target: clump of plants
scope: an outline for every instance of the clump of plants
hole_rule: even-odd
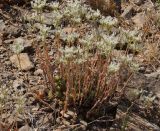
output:
[[[41,61],[42,69],[43,69],[47,85],[50,89],[49,94],[50,98],[57,98],[62,104],[65,112],[69,109],[75,110],[77,113],[83,110],[85,118],[90,118],[90,116],[99,112],[100,108],[106,107],[106,105],[110,103],[110,100],[116,97],[120,97],[123,92],[124,87],[119,91],[117,96],[117,89],[120,83],[125,82],[125,80],[121,78],[123,74],[127,78],[135,71],[138,69],[138,64],[134,61],[134,57],[132,54],[128,54],[128,48],[132,48],[137,51],[136,45],[141,43],[140,34],[137,30],[135,31],[122,30],[122,28],[118,28],[119,23],[117,18],[109,16],[103,16],[99,10],[93,10],[87,5],[78,0],[69,0],[61,2],[53,2],[46,5],[46,1],[42,0],[37,1],[35,0],[31,4],[34,12],[30,20],[32,21],[31,27],[35,27],[34,25],[38,23],[39,26],[36,26],[36,30],[38,30],[38,37],[37,42],[43,44],[43,49],[38,48],[38,55]],[[49,35],[54,35],[54,43],[53,45],[56,52],[53,57],[55,59],[53,60],[49,57],[51,57],[48,52],[47,42]],[[49,26],[44,23],[45,17],[42,17],[45,6],[49,6],[52,17],[52,25]],[[117,47],[123,45],[123,44],[127,45],[127,49],[121,55],[117,55],[114,53]],[[121,72],[125,70],[130,73],[124,74]]]
[[[7,85],[1,82],[0,85],[0,93],[1,91],[0,98],[0,125],[3,125],[4,123],[5,128],[9,130],[13,127],[13,128],[17,129],[18,124],[17,119],[22,115],[23,117],[25,113],[26,101],[25,95],[22,94],[24,93],[18,92],[14,92],[12,88],[13,88],[11,83],[8,83]],[[9,109],[12,109],[12,114],[8,115],[9,113]],[[12,120],[11,118],[16,118]],[[3,127],[2,130],[4,130]],[[13,123],[10,123],[11,122]]]

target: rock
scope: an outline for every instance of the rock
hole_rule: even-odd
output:
[[[16,79],[14,75],[10,72],[5,71],[2,75],[1,73],[2,79],[4,79],[15,80]]]
[[[27,53],[19,53],[21,54],[11,56],[10,59],[10,60],[12,63],[13,64],[21,70],[26,71],[30,70],[30,69],[34,68],[34,66],[32,62],[31,62]]]
[[[148,74],[145,74],[145,76],[150,77],[158,78],[156,77],[160,76],[160,69],[156,70],[158,71]]]
[[[133,0],[132,2],[135,4],[139,6],[144,3],[145,0]]]
[[[43,74],[43,70],[41,69],[37,69],[34,73],[34,75],[39,76],[37,75],[42,75]]]
[[[160,95],[160,91],[156,94],[159,99],[160,99]],[[159,106],[160,104],[160,100],[159,101]],[[157,101],[157,103],[158,103],[158,102]]]
[[[15,119],[13,115],[10,115],[7,120],[7,122],[11,124],[12,123],[14,123]]]
[[[7,66],[11,66],[11,62],[9,61],[5,61],[5,63]]]
[[[144,73],[146,69],[144,66],[139,67],[139,70],[138,70],[140,73]]]
[[[71,124],[74,125],[79,123],[79,120],[77,116],[76,116],[70,120]]]
[[[60,113],[64,118],[68,119],[66,120],[71,119],[71,116],[65,113],[64,114],[62,110]]]
[[[3,32],[5,28],[6,27],[4,22],[2,21],[4,20],[0,20],[0,32]]]
[[[7,49],[5,47],[1,46],[0,47],[0,52],[3,53],[7,51]]]
[[[17,131],[34,131],[32,128],[27,125],[23,126]]]
[[[85,125],[81,125],[79,128],[79,131],[86,131],[87,127]],[[78,131],[78,129],[76,130]]]
[[[153,72],[151,68],[146,68],[145,73],[148,74],[152,73]]]
[[[4,35],[8,35],[15,36],[15,37],[20,36],[21,31],[19,27],[14,26],[10,25],[11,26],[7,26],[4,30]]]
[[[149,0],[145,1],[145,2],[142,6],[141,4],[141,9],[145,11],[148,10],[148,11],[153,10],[154,10],[154,6],[155,7],[152,1],[150,0]]]
[[[20,114],[19,115],[18,113],[16,121],[15,119],[15,115],[14,117],[14,121],[18,124],[16,125],[20,127],[25,125],[25,119],[26,121],[28,120],[23,118],[25,117]],[[14,110],[14,112],[17,112],[17,110]],[[19,105],[14,105],[17,106]],[[28,130],[27,129],[27,131],[28,131]]]
[[[69,131],[68,127],[64,125],[60,126],[55,129],[52,130],[54,131]]]
[[[56,123],[60,124],[62,120],[62,119],[58,117],[56,120]]]
[[[27,49],[32,47],[33,40],[24,39],[24,49]]]
[[[22,94],[25,94],[26,92],[25,86],[23,82],[23,79],[18,79],[20,80],[14,80],[13,85],[13,87],[14,91],[18,93],[18,92]]]
[[[138,110],[137,113],[131,113],[127,115],[127,123],[128,123],[125,130],[132,131],[146,131],[144,130],[148,131],[150,130],[153,131],[160,131],[160,127],[154,124],[149,121],[148,122],[145,118],[138,115],[137,116]],[[124,121],[124,117],[125,119],[124,114],[125,112],[119,109],[117,111],[116,118],[119,119],[121,120],[119,121]]]
[[[0,45],[2,45],[2,39],[0,37]]]
[[[146,15],[142,12],[143,13],[139,13],[137,14],[133,17],[132,18],[133,23],[134,22],[137,27],[142,28],[147,21]]]
[[[69,110],[68,109],[67,114],[73,117],[76,115],[75,113]]]
[[[0,125],[0,131],[7,131],[9,128],[8,124],[1,122]]]
[[[133,6],[131,5],[127,7],[121,15],[121,17],[126,18],[128,19],[132,17],[133,10]]]
[[[68,121],[64,119],[63,118],[62,123],[67,126],[71,125],[72,124]]]
[[[2,115],[1,113],[1,118],[4,119],[11,117],[10,116],[10,114],[8,113],[3,113]]]
[[[49,121],[47,114],[46,116],[41,116],[38,122],[40,125],[40,123],[47,124]]]
[[[4,44],[9,44],[13,42],[13,39],[6,39],[8,40],[4,40]]]
[[[64,113],[64,111],[61,111],[60,113],[63,117],[67,119],[67,120],[73,118],[76,114],[73,112],[68,110],[68,111]]]
[[[29,97],[28,100],[27,104],[30,105],[31,105],[37,100],[33,97]],[[35,110],[36,112],[37,108],[39,109],[39,107],[34,107],[36,108],[34,110],[33,108],[33,113],[34,111]]]
[[[85,126],[87,127],[88,123],[86,121],[80,120],[80,123]]]
[[[23,80],[22,79],[20,80],[14,80],[13,85],[13,87],[15,90],[20,89],[21,89],[21,88],[23,85]]]
[[[34,112],[38,111],[39,107],[33,107],[32,110]]]

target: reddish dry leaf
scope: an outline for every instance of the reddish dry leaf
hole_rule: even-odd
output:
[[[36,90],[38,91],[35,91],[36,97],[37,100],[42,99],[43,99],[45,95],[44,96],[44,91],[40,90]]]

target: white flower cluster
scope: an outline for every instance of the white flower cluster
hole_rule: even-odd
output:
[[[33,9],[33,11],[31,15],[25,15],[24,18],[25,19],[29,20],[30,22],[37,21],[41,23],[43,23],[45,18],[42,13],[43,9],[46,5],[47,0],[32,0],[31,3],[31,5]]]
[[[19,96],[21,95],[17,95],[14,97],[15,101],[15,109],[16,107],[15,111],[20,114],[24,112],[24,111],[26,100],[25,96],[23,95]]]
[[[128,56],[130,55],[124,56],[125,55],[121,56],[121,61],[122,61],[127,64],[131,62],[132,62],[133,58],[133,56]]]
[[[96,43],[97,47],[98,50],[100,54],[107,55],[110,53],[111,53],[111,52],[113,48],[112,44],[106,43],[104,41],[100,41]]]
[[[38,12],[42,10],[46,4],[46,0],[33,0],[32,2],[31,0],[31,5],[33,9],[34,9]]]
[[[1,91],[0,96],[0,107],[3,105],[1,105],[3,102],[3,100],[4,102],[8,94],[9,90],[9,89],[4,86],[1,86],[0,89],[0,93]]]
[[[128,48],[136,51],[140,50],[141,46],[140,48],[140,43],[142,40],[141,36],[142,38],[142,33],[138,30],[137,29],[131,30],[125,30],[122,28],[120,28],[120,32],[121,30],[119,37],[120,43],[122,44],[126,44],[127,43],[128,44]]]
[[[109,66],[108,67],[108,71],[109,73],[113,73],[117,72],[120,68],[120,63],[116,62],[111,62]]]
[[[79,36],[79,34],[75,32],[70,33],[68,34],[64,32],[61,32],[60,37],[61,35],[61,39],[69,43],[74,43],[75,41]]]
[[[79,0],[68,0],[66,1],[65,2],[65,7],[64,5],[61,9],[60,6],[61,5],[57,2],[53,2],[52,4],[53,8],[53,16],[56,16],[54,20],[54,23],[58,23],[56,22],[57,20],[59,24],[60,17],[61,19],[62,17],[66,20],[73,23],[78,24],[76,23],[81,23],[83,20],[85,18],[89,20],[97,20],[101,18],[101,14],[99,10],[93,10],[85,4],[83,3]],[[59,19],[56,19],[57,18]]]
[[[92,8],[89,8],[87,13],[86,14],[86,19],[89,20],[97,20],[101,18],[101,14],[99,10],[97,9],[96,11],[91,9]]]
[[[84,16],[87,11],[87,7],[84,5],[83,7],[82,4],[79,0],[70,0],[66,2],[68,3],[67,4],[63,10],[63,13],[65,17],[70,19],[72,22],[76,23],[80,23],[82,21],[82,17]]]
[[[89,50],[95,47],[94,46],[95,41],[94,43],[95,39],[94,41],[95,37],[92,32],[92,34],[91,34],[86,34],[83,38],[79,39],[79,42],[82,43],[86,50]]]
[[[118,24],[118,22],[117,18],[116,18],[109,16],[105,17],[103,16],[99,21],[102,26],[105,27],[109,27],[114,26]]]
[[[7,86],[0,85],[0,93],[1,91],[0,96],[0,111],[3,111],[4,107],[5,109],[6,104],[9,100],[10,97],[9,92],[9,88],[5,87]]]
[[[112,35],[107,35],[103,34],[101,35],[103,39],[105,42],[106,43],[110,44],[110,45],[114,46],[118,44],[119,40],[117,36],[115,36],[115,33],[110,34]]]
[[[21,53],[24,49],[24,39],[22,38],[17,38],[14,42],[12,46],[11,45],[11,49],[14,53],[18,54]]]
[[[44,24],[45,25],[41,25],[39,26],[40,32],[40,39],[43,41],[45,41],[46,37],[47,37],[49,32],[51,28],[52,27],[48,27]]]
[[[138,41],[136,42],[141,41],[141,38],[142,34],[136,29],[133,30],[122,30],[123,33],[124,31],[124,33],[128,39],[132,40],[133,41]]]
[[[80,41],[87,50],[91,50],[95,48],[97,48],[97,50],[98,50],[100,54],[107,55],[113,50],[118,43],[119,42],[118,39],[117,35],[116,37],[114,33],[110,35],[107,35],[102,32],[100,33],[98,37],[99,37],[98,41],[96,36],[94,36],[95,30],[92,30],[92,34],[86,34],[86,36],[85,36],[81,39],[80,40]]]
[[[34,19],[38,19],[38,15],[37,12],[33,12],[29,18],[30,21]]]
[[[59,11],[54,10],[52,13],[53,21],[52,21],[55,28],[59,28],[61,25],[63,16],[61,12]]]
[[[120,39],[121,37],[121,42],[124,43],[128,43],[128,41],[133,42],[139,42],[143,39],[142,38],[141,39],[142,35],[137,29],[131,30],[126,30],[120,27],[119,29],[121,34]]]
[[[53,10],[58,10],[60,5],[60,3],[58,2],[52,2],[50,5]]]
[[[61,54],[60,57],[61,58],[57,58],[61,61],[59,62],[65,63],[69,62],[78,63],[78,64],[82,63],[86,61],[88,57],[88,54],[84,52],[84,51],[81,47],[77,46],[79,47],[72,47],[74,46],[70,47],[66,46],[65,48],[60,48],[59,50]]]
[[[52,2],[51,6],[53,10],[52,12],[53,20],[53,24],[55,28],[60,28],[62,25],[63,21],[76,24],[82,22],[83,17],[87,11],[87,7],[86,6],[82,6],[82,3],[78,0],[69,0],[65,1],[65,6],[61,6],[59,2]]]
[[[121,63],[125,63],[124,64],[129,66],[131,70],[135,71],[138,70],[139,66],[137,63],[135,63],[134,59],[133,61],[133,56],[128,55],[126,56],[124,56],[124,55],[120,57],[120,59]]]

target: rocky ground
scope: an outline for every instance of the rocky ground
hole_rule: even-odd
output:
[[[26,30],[27,25],[25,20],[21,17],[26,14],[30,14],[30,5],[28,4],[18,6],[15,4],[9,4],[8,2],[4,4],[0,2],[0,64],[0,111],[1,115],[0,120],[0,131],[8,131],[12,129],[23,131],[49,131],[54,130],[58,131],[65,130],[118,130],[141,131],[160,131],[160,52],[160,3],[149,0],[135,0],[123,2],[121,5],[122,7],[120,17],[130,28],[137,27],[143,31],[145,35],[144,43],[146,43],[144,52],[140,53],[136,58],[140,63],[140,67],[138,73],[135,74],[129,83],[127,83],[124,96],[119,103],[115,119],[111,120],[111,126],[103,127],[104,123],[110,123],[99,119],[89,122],[87,122],[75,116],[74,112],[68,111],[62,118],[62,114],[57,107],[57,100],[48,99],[45,96],[46,89],[47,90],[44,77],[36,51],[36,46],[34,45],[34,41],[36,34],[29,34]],[[19,61],[16,55],[11,51],[11,47],[18,39],[20,39],[25,45],[23,50],[19,57],[21,63],[19,68]],[[49,54],[52,55],[55,51],[52,47],[53,41],[51,35],[47,43],[50,49]],[[45,13],[48,17],[46,23],[50,24],[49,14]],[[142,92],[140,96],[134,95],[138,92]]]

